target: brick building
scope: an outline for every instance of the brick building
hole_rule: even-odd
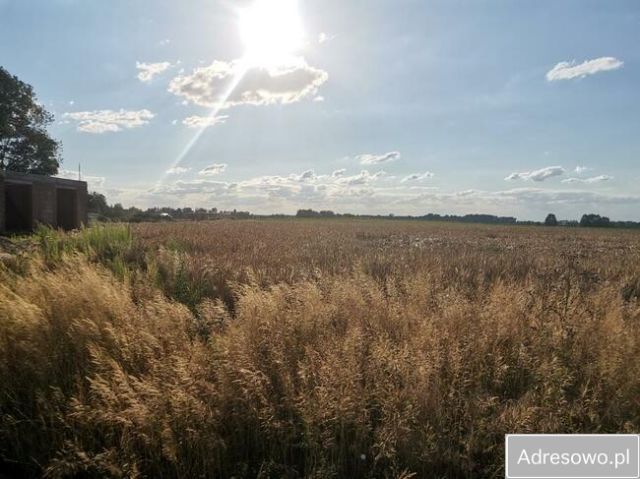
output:
[[[0,171],[0,233],[31,231],[39,223],[67,230],[77,228],[86,223],[88,218],[87,211],[88,194],[86,182],[6,171]]]

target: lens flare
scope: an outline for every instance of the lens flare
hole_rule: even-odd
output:
[[[289,64],[299,50],[303,47],[304,39],[304,33],[298,7],[297,0],[256,0],[254,4],[239,12],[239,24],[240,34],[245,47],[245,58],[251,66],[271,68]]]

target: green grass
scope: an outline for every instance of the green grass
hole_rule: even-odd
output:
[[[131,263],[135,263],[135,253],[136,245],[129,225],[123,224],[95,225],[94,226],[69,233],[64,232],[40,225],[36,230],[34,236],[42,254],[43,259],[47,265],[54,266],[62,261],[66,257],[79,253],[87,257],[90,261],[99,263],[109,268],[118,278],[123,279],[130,274]]]

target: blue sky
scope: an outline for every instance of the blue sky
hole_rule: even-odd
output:
[[[417,214],[484,212],[540,220],[549,212],[573,219],[585,212],[597,212],[618,219],[640,219],[640,1],[560,1],[298,0],[297,7],[304,38],[287,64],[254,64],[246,61],[248,45],[239,28],[241,13],[252,7],[251,1],[180,0],[0,0],[0,64],[35,87],[39,98],[57,117],[51,133],[63,142],[65,175],[72,176],[79,162],[92,188],[105,193],[110,201],[139,206],[170,205],[247,209],[258,213],[293,212],[298,208],[333,209],[340,212]],[[296,0],[253,0],[279,8]],[[265,22],[280,21],[266,14]],[[275,32],[289,27],[277,24]]]

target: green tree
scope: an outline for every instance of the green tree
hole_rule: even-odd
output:
[[[548,226],[558,226],[558,222],[556,217],[555,214],[549,213],[551,214],[548,214],[545,220],[545,225]]]
[[[88,208],[89,212],[93,213],[97,213],[101,215],[107,215],[109,212],[109,207],[107,203],[106,199],[104,195],[96,192],[91,192],[88,197]]]
[[[33,88],[12,75],[0,66],[0,168],[19,172],[50,175],[57,174],[61,161],[60,157],[61,147],[60,143],[50,137],[46,130],[47,126],[53,121],[53,115],[37,102]]]
[[[586,214],[581,217],[580,226],[585,227],[608,227],[612,225],[609,218],[605,216],[601,216],[596,214]]]

